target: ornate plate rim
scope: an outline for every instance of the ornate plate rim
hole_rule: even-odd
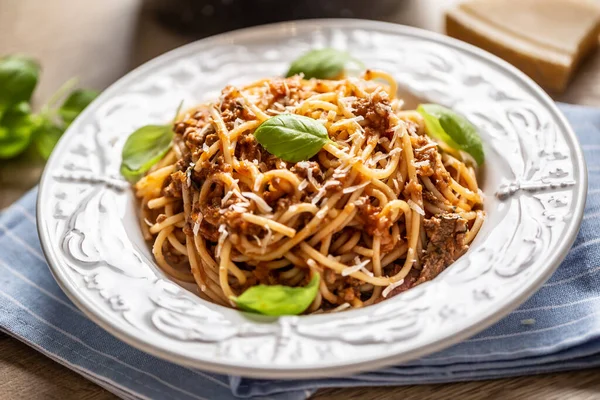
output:
[[[93,302],[77,295],[80,288],[70,285],[65,272],[60,267],[46,230],[45,216],[41,200],[47,196],[46,183],[50,177],[50,168],[45,169],[40,182],[37,204],[37,227],[43,250],[53,276],[67,296],[92,320],[104,329],[121,340],[148,353],[178,364],[225,374],[237,374],[250,377],[269,378],[302,378],[344,375],[408,361],[439,351],[478,333],[506,316],[540,288],[563,261],[576,238],[582,220],[587,192],[587,169],[580,144],[568,122],[550,97],[527,76],[508,63],[489,53],[470,45],[434,32],[391,23],[353,19],[315,19],[277,23],[241,29],[213,36],[190,43],[170,51],[147,62],[126,74],[102,93],[98,101],[111,96],[139,74],[172,57],[193,52],[196,47],[218,43],[231,38],[237,38],[247,34],[266,35],[270,32],[293,33],[296,29],[301,30],[325,28],[358,28],[408,36],[427,40],[465,52],[502,70],[528,88],[536,98],[557,121],[560,129],[573,149],[573,164],[580,172],[577,183],[579,187],[575,195],[572,217],[567,224],[564,236],[548,258],[548,264],[536,278],[514,295],[501,299],[494,307],[494,311],[483,318],[475,320],[454,334],[438,337],[430,342],[407,351],[393,352],[388,356],[360,361],[344,361],[306,367],[281,366],[266,368],[242,366],[233,362],[214,361],[193,356],[184,356],[169,349],[158,347],[149,340],[137,337],[133,333],[112,324],[110,319],[94,307]],[[68,131],[59,142],[57,149],[63,148],[72,131]],[[48,168],[55,164],[60,151],[55,151],[48,162]],[[88,114],[87,109],[79,119],[84,119]]]

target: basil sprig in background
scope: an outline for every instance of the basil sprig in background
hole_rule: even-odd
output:
[[[39,64],[33,59],[18,55],[10,55],[0,59],[0,159],[9,159],[19,156],[32,145],[44,159],[48,158],[57,142],[64,132],[73,121],[91,102],[99,94],[94,90],[74,89],[75,84],[74,80],[69,81],[62,86],[41,109],[39,113],[33,113],[31,105],[32,96],[39,80],[41,69]]]

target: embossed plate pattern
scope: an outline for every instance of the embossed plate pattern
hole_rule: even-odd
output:
[[[399,25],[353,20],[324,20],[286,23],[242,30],[206,39],[172,51],[135,70],[104,92],[75,122],[61,140],[44,173],[38,198],[38,227],[43,248],[56,279],[72,300],[93,320],[124,341],[156,355],[181,364],[217,372],[269,378],[294,378],[346,374],[406,361],[449,346],[489,326],[520,304],[548,278],[569,250],[579,228],[586,196],[587,178],[583,157],[573,132],[548,96],[516,69],[485,52],[446,37]],[[156,266],[138,228],[135,201],[127,183],[118,175],[121,148],[128,134],[141,125],[168,121],[182,98],[187,106],[216,97],[223,86],[242,84],[258,78],[282,74],[291,60],[310,48],[329,46],[348,50],[370,67],[390,71],[404,88],[428,100],[448,105],[468,116],[481,129],[487,156],[482,182],[488,219],[467,254],[434,280],[372,307],[337,314],[278,318],[250,317],[206,302],[165,276]]]

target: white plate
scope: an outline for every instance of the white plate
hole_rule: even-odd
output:
[[[533,82],[508,64],[478,49],[440,35],[398,25],[356,20],[322,20],[278,24],[242,30],[213,37],[176,49],[135,70],[104,92],[75,122],[61,140],[43,175],[38,202],[38,228],[43,248],[56,279],[68,295],[91,319],[127,343],[174,362],[216,372],[267,378],[295,378],[347,374],[413,359],[437,351],[476,333],[503,317],[530,296],[554,271],[568,251],[578,232],[586,196],[587,178],[583,156],[573,132],[550,98]],[[467,254],[434,280],[372,307],[335,314],[280,318],[252,317],[206,302],[170,280],[157,267],[139,229],[136,216],[136,204],[128,185],[119,175],[121,148],[128,134],[141,125],[169,121],[182,98],[188,106],[215,97],[226,84],[236,85],[285,72],[290,61],[308,49],[328,46],[348,50],[369,67],[387,70],[412,93],[462,112],[481,129],[487,158],[482,187],[486,197],[487,220]]]

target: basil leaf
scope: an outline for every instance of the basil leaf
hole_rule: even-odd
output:
[[[49,121],[44,121],[40,127],[38,127],[34,133],[34,144],[39,154],[46,160],[48,160],[53,150],[64,132],[64,129],[61,128]]]
[[[330,48],[312,50],[301,56],[292,63],[286,75],[288,77],[302,73],[306,79],[316,78],[319,79],[333,79],[340,78],[344,71],[346,64],[354,59],[346,52]]]
[[[314,274],[308,285],[304,287],[291,287],[279,285],[260,285],[254,286],[248,289],[238,297],[232,299],[241,310],[273,316],[290,315],[298,315],[305,311],[310,305],[316,296],[318,292],[320,278],[319,274]]]
[[[130,135],[125,144],[122,153],[122,162],[120,172],[127,179],[132,182],[136,181],[165,155],[171,147],[171,143],[173,136],[172,126],[162,125],[148,125],[140,128]]]
[[[485,160],[482,142],[476,127],[461,115],[445,107],[435,104],[422,104],[418,106],[417,111],[424,117],[427,133],[431,136],[439,139],[443,141],[453,148],[464,151],[471,155],[479,165],[483,164]]]
[[[7,109],[16,104],[23,102],[28,102],[31,98],[38,81],[40,68],[36,61],[22,56],[14,55],[16,56],[8,56],[0,59],[0,115],[2,115]]]
[[[292,114],[280,114],[265,121],[255,130],[254,135],[257,141],[270,153],[286,161],[292,162],[296,162],[309,159],[316,154],[329,140],[328,131],[320,122],[308,117]]]
[[[29,145],[29,141],[27,137],[20,136],[16,136],[10,131],[5,127],[0,126],[0,159],[9,159],[17,156],[23,152],[27,147]]]
[[[25,102],[21,102],[16,106],[7,110],[0,121],[0,159],[8,159],[19,155],[28,147],[31,141],[32,134],[35,128],[35,123],[32,117],[29,104]]]
[[[58,110],[58,113],[65,123],[67,128],[83,110],[100,94],[94,90],[79,89],[74,91],[73,91]]]

